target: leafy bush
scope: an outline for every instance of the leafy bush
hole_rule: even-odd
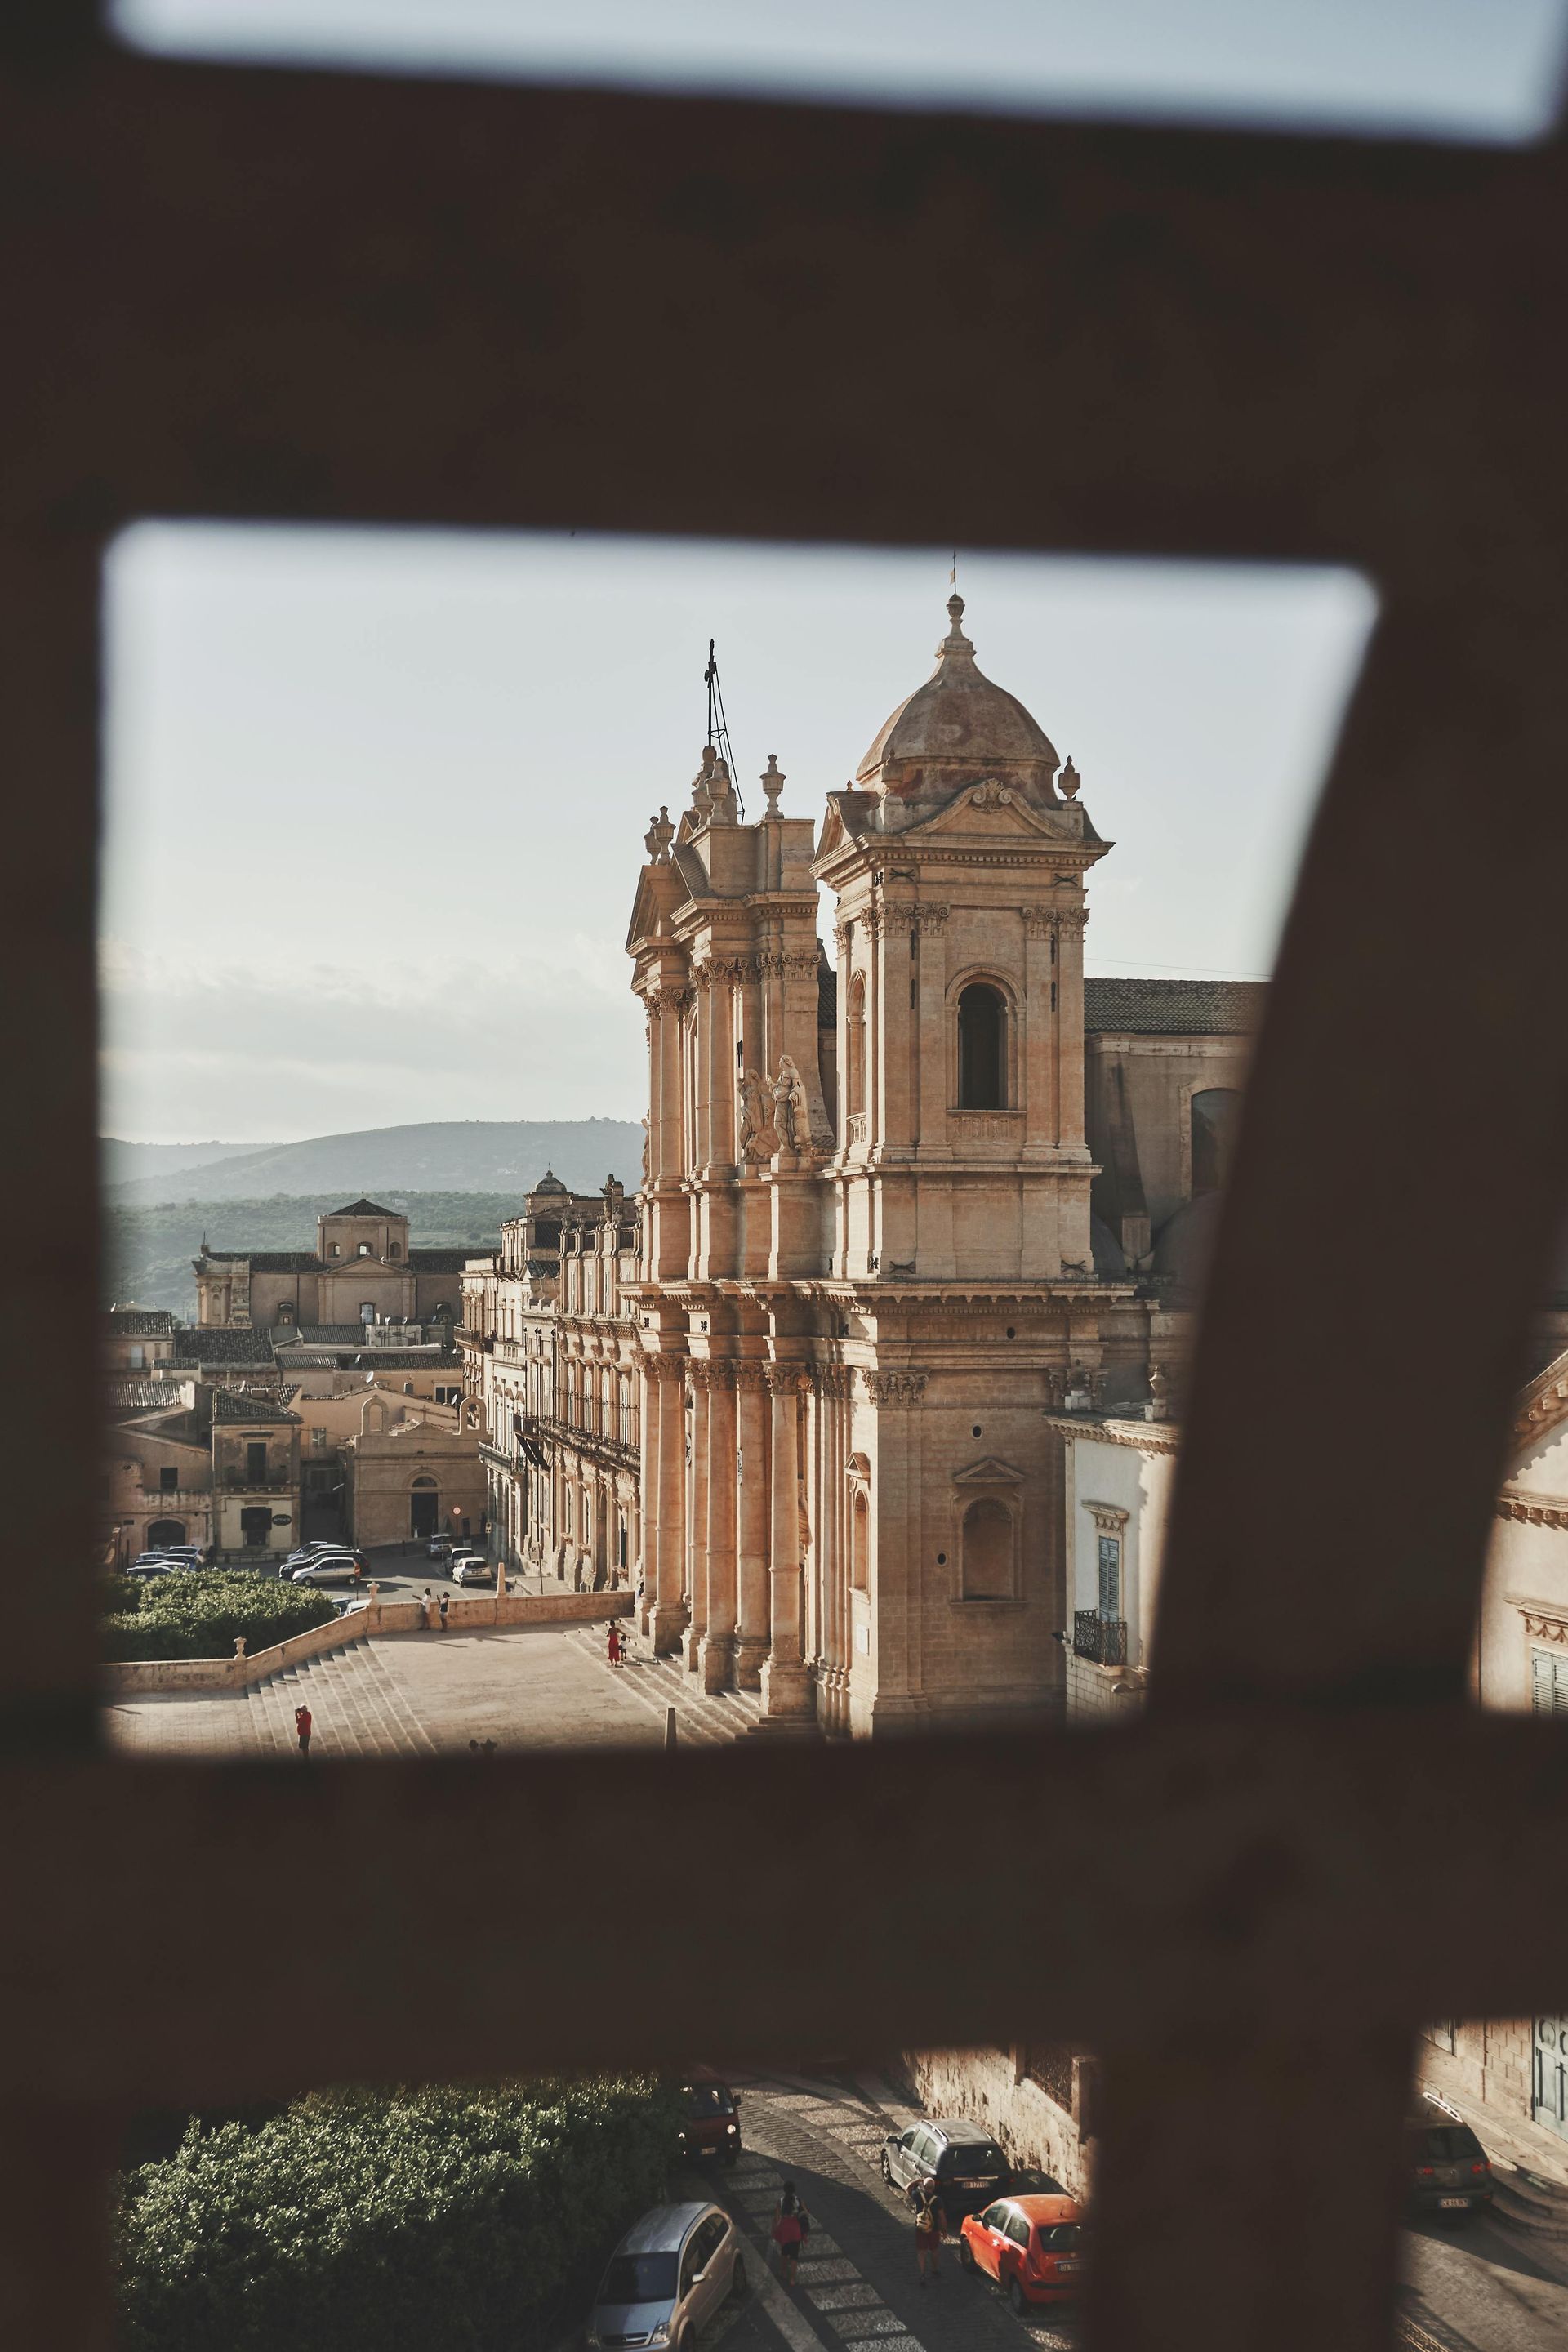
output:
[[[117,2224],[123,2352],[509,2352],[546,2340],[574,2305],[584,2304],[614,2241],[645,2208],[661,2199],[679,2116],[671,2091],[646,2079],[313,2095],[258,2128],[192,2126],[175,2157],[125,2175]]]
[[[105,1656],[115,1661],[230,1657],[237,1636],[243,1635],[251,1654],[265,1650],[335,1615],[332,1603],[322,1591],[246,1570],[201,1570],[147,1580],[113,1579],[104,1626]],[[132,1587],[129,1602],[119,1588]]]

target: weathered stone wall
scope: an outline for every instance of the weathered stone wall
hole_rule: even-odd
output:
[[[911,2094],[930,2114],[963,2116],[983,2124],[1014,2162],[1038,2167],[1052,2175],[1071,2194],[1087,2197],[1090,2189],[1092,2141],[1084,2143],[1072,2116],[1021,2073],[1022,2053],[996,2048],[979,2048],[903,2053],[900,2070]]]

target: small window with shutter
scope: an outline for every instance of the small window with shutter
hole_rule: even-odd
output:
[[[1553,1650],[1537,1646],[1531,1650],[1531,1709],[1537,1715],[1568,1717],[1568,1650]]]

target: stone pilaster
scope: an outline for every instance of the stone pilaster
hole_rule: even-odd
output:
[[[706,1691],[714,1692],[731,1687],[734,1678],[737,1609],[737,1568],[736,1391],[730,1364],[711,1361],[707,1368],[709,1384],[707,1420],[708,1553],[706,1617],[696,1662]]]
[[[761,1677],[764,1718],[792,1722],[810,1719],[813,1703],[812,1682],[802,1654],[802,1551],[799,1517],[799,1406],[805,1378],[798,1365],[773,1363],[767,1368],[772,1428],[770,1535],[771,1646]]]
[[[760,1689],[763,1666],[769,1652],[771,1625],[768,1538],[770,1489],[767,1479],[767,1419],[764,1368],[756,1362],[735,1365],[738,1448],[738,1612],[734,1678],[741,1688]]]

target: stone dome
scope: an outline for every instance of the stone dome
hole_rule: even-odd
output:
[[[938,646],[936,670],[889,718],[860,763],[855,782],[862,790],[889,792],[905,799],[947,797],[972,782],[990,779],[1019,786],[1045,802],[1058,801],[1051,781],[1061,763],[1054,746],[1028,710],[1014,696],[984,677],[975,663],[973,646],[963,632],[963,600],[955,593],[949,599],[950,633]]]
[[[547,1168],[545,1175],[533,1189],[535,1194],[552,1194],[566,1196],[570,1189]]]

